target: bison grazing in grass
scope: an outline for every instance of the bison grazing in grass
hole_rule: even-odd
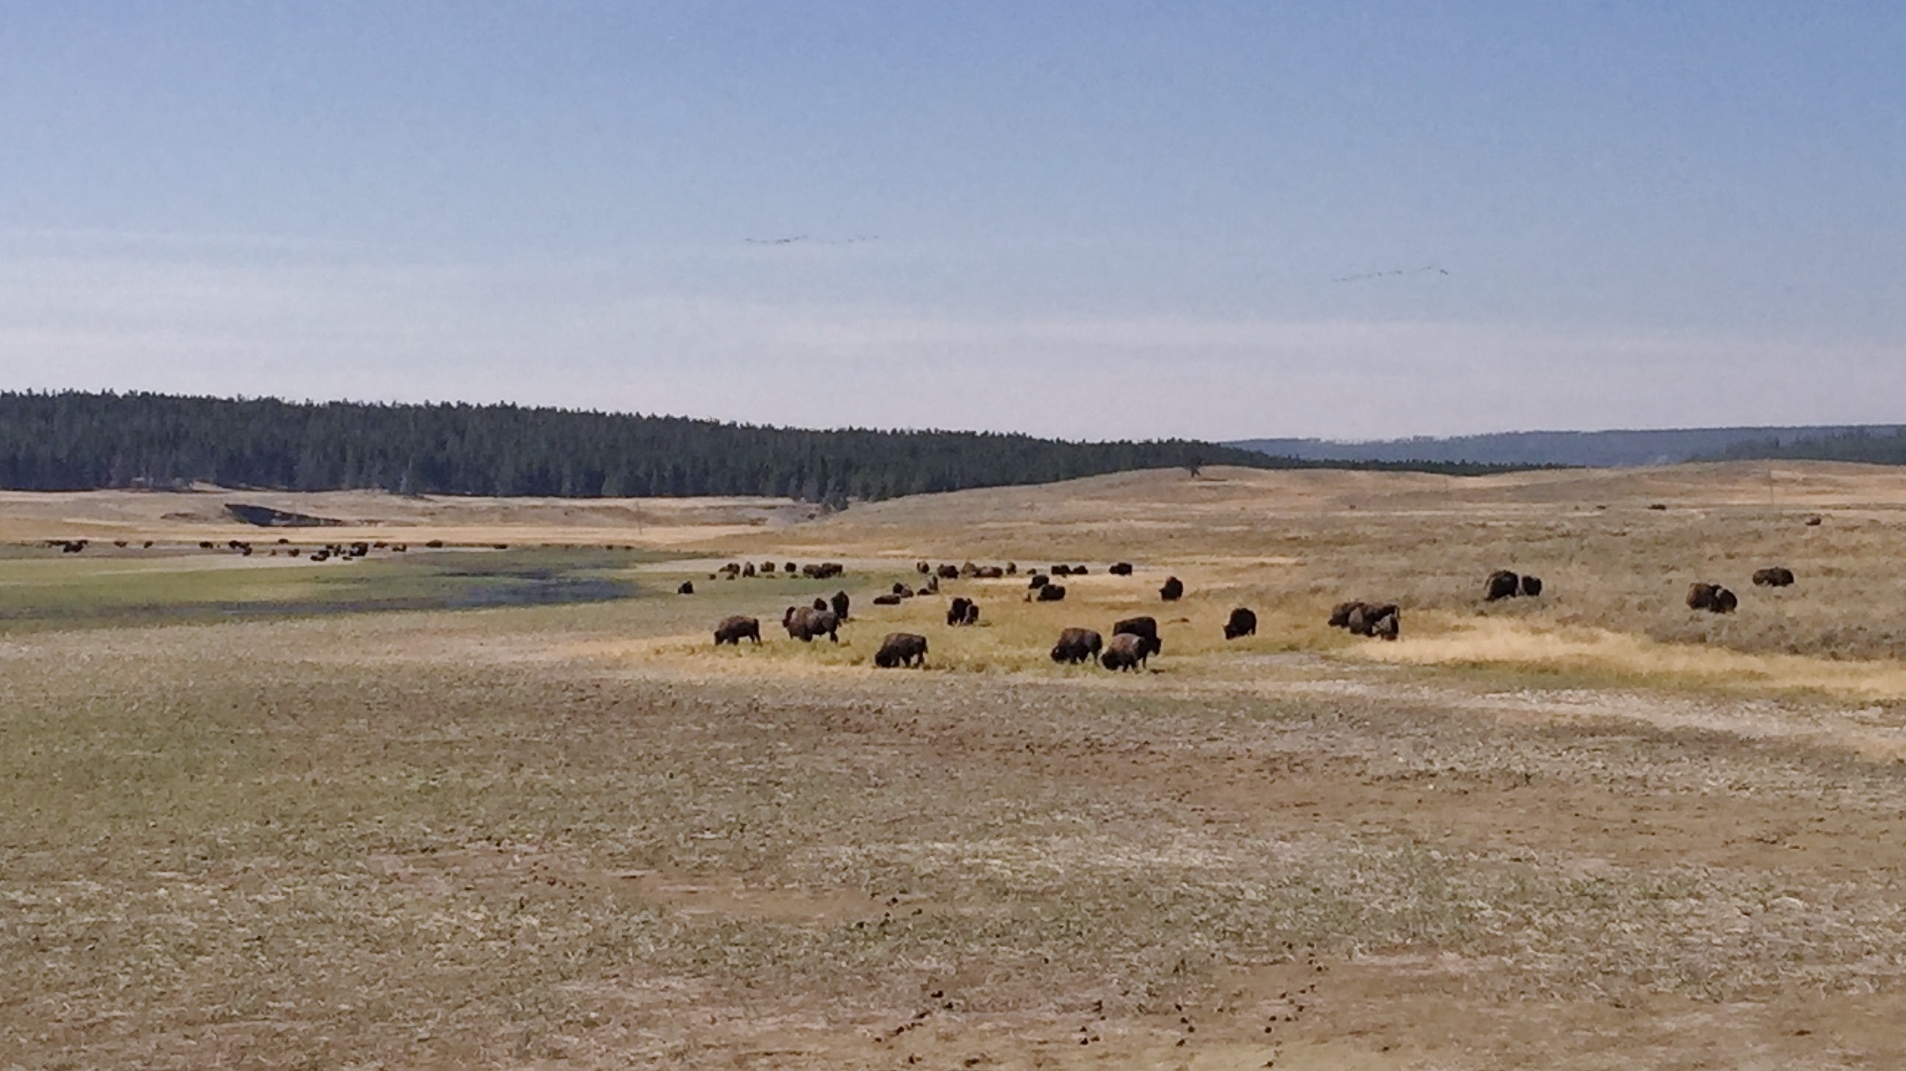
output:
[[[946,615],[946,623],[950,626],[966,626],[978,624],[980,610],[977,603],[963,597],[957,597],[952,600]]]
[[[1036,600],[1041,602],[1052,601],[1063,601],[1066,595],[1066,589],[1063,585],[1049,584],[1037,589]]]
[[[941,564],[935,571],[934,575],[941,579],[959,579],[959,568],[951,564]]]
[[[1770,587],[1782,587],[1792,585],[1795,581],[1794,575],[1790,569],[1776,566],[1757,570],[1752,575],[1752,583],[1757,586]]]
[[[1121,633],[1113,636],[1100,656],[1100,662],[1106,669],[1122,671],[1136,670],[1144,665],[1152,650],[1151,642],[1144,637],[1128,633]]]
[[[1140,616],[1118,621],[1113,627],[1112,632],[1115,637],[1119,635],[1135,635],[1144,639],[1151,653],[1162,652],[1162,642],[1158,635],[1156,619],[1150,616]]]
[[[845,621],[850,619],[850,597],[843,591],[838,591],[832,596],[830,607],[840,620]]]
[[[915,567],[917,572],[922,575],[928,575],[932,570],[931,565],[925,561],[917,561]]]
[[[1100,634],[1092,630],[1080,628],[1068,628],[1063,630],[1057,642],[1051,651],[1051,657],[1054,662],[1073,664],[1089,661],[1101,651],[1103,644]]]
[[[1159,591],[1161,599],[1165,601],[1176,601],[1184,595],[1184,585],[1177,577],[1173,576],[1168,578]]]
[[[714,645],[731,644],[738,646],[741,639],[748,638],[757,644],[761,643],[759,622],[757,618],[740,615],[735,615],[724,619],[714,630]]]
[[[905,665],[916,665],[924,669],[928,646],[926,638],[917,634],[901,632],[887,634],[874,657],[874,663],[881,668],[893,668]]]
[[[1050,575],[1057,577],[1063,577],[1071,575],[1071,567],[1066,564],[1055,564],[1049,568]]]
[[[1505,570],[1499,570],[1490,574],[1485,583],[1485,601],[1493,601],[1517,596],[1520,590],[1520,578],[1516,573]]]
[[[1705,610],[1715,613],[1731,613],[1737,608],[1738,600],[1735,594],[1721,585],[1703,582],[1696,582],[1690,585],[1686,598],[1686,602],[1689,608],[1695,610]]]
[[[1543,582],[1539,577],[1525,574],[1520,578],[1521,595],[1528,597],[1537,597],[1541,595],[1543,588]]]
[[[1365,636],[1381,636],[1386,629],[1389,634],[1383,638],[1394,639],[1400,623],[1400,610],[1395,604],[1357,603],[1348,613],[1344,627],[1354,635]],[[1386,617],[1390,623],[1385,624]]]
[[[1039,573],[1035,573],[1030,576],[1028,586],[1029,590],[1035,590],[1046,587],[1050,582],[1050,577],[1044,574]]]
[[[692,581],[684,581],[678,586],[677,593],[680,595],[690,595],[694,594],[694,587]]]
[[[1351,614],[1365,604],[1359,601],[1348,601],[1340,603],[1333,607],[1327,622],[1330,627],[1341,628],[1347,628]]]
[[[1235,608],[1230,614],[1224,628],[1224,638],[1228,641],[1248,635],[1254,635],[1257,627],[1257,617],[1252,610],[1245,608]]]
[[[1129,576],[1133,574],[1134,568],[1132,564],[1128,562],[1121,562],[1113,564],[1109,567],[1108,571],[1111,575],[1122,576]]]
[[[784,615],[783,622],[784,627],[792,638],[808,643],[817,636],[826,635],[831,641],[838,643],[839,618],[830,610],[801,607],[789,607]]]

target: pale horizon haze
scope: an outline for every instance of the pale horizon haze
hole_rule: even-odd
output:
[[[959,3],[0,3],[0,389],[104,389],[377,401],[502,401],[788,425],[968,428],[1084,438],[1402,437],[1521,430],[1906,422],[1906,7],[1879,3]]]

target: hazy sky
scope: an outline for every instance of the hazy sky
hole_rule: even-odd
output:
[[[990,428],[1079,437],[1389,436],[1522,429],[1906,421],[1906,6],[1894,3],[1022,3],[64,3],[0,0],[0,385],[389,400],[503,400],[789,424]]]

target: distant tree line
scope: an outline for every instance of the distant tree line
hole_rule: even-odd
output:
[[[1789,441],[1770,439],[1737,443],[1710,459],[1733,460],[1766,459],[1796,459],[1856,462],[1891,465],[1906,465],[1906,427],[1881,427],[1877,428],[1856,428],[1837,433]]]
[[[177,486],[200,480],[225,486],[293,490],[381,489],[397,493],[569,497],[768,495],[833,504],[988,486],[1039,483],[1127,470],[1224,464],[1263,468],[1338,467],[1412,469],[1464,474],[1498,469],[1480,465],[1306,462],[1196,440],[1070,442],[1013,434],[942,431],[798,430],[690,419],[499,405],[319,403],[175,396],[149,393],[0,392],[0,489],[71,490]]]

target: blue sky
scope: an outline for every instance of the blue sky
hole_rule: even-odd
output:
[[[1883,3],[1026,4],[0,3],[0,385],[406,400],[502,400],[807,425],[979,427],[1082,437],[1390,436],[1520,429],[1906,421],[1906,24],[1906,9]]]

